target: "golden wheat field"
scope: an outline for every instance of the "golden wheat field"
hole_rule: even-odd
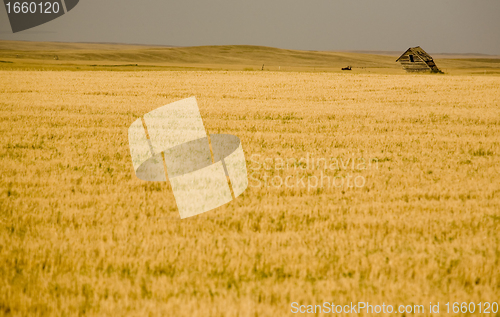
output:
[[[293,316],[290,304],[313,305],[328,302],[339,304],[362,301],[377,304],[425,305],[427,317],[429,302],[441,302],[442,316],[445,302],[500,302],[500,76],[399,75],[280,72],[202,71],[111,72],[107,71],[0,71],[0,315],[121,316]],[[129,152],[127,131],[133,121],[155,108],[195,95],[208,133],[228,133],[240,137],[246,158],[250,187],[233,202],[201,215],[181,220],[168,183],[143,182],[135,177]]]

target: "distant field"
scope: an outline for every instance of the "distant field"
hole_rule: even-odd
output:
[[[27,316],[55,315],[62,316],[145,316],[234,317],[291,316],[291,303],[314,304],[366,301],[372,304],[410,305],[449,302],[499,302],[500,286],[500,83],[499,76],[408,75],[399,70],[392,57],[316,52],[303,52],[238,46],[196,48],[108,50],[57,50],[59,61],[51,61],[49,51],[24,51],[18,60],[12,51],[1,50],[0,59],[14,62],[1,64],[0,81],[0,315]],[[202,215],[180,221],[172,192],[166,183],[141,182],[134,175],[128,147],[127,129],[134,120],[159,106],[195,95],[209,133],[228,133],[241,137],[251,185],[236,201]],[[90,64],[127,64],[131,62],[186,67],[233,67],[233,71],[138,71],[53,71],[59,69],[91,68]],[[313,72],[313,68],[355,65],[383,66],[382,74]],[[311,72],[241,71],[241,67],[278,66],[273,59],[290,68],[300,66]],[[450,65],[492,64],[496,61],[449,61]],[[292,177],[292,187],[280,186],[278,180]],[[284,167],[275,164],[285,160],[290,163]]]
[[[115,71],[162,70],[261,70],[263,64],[266,71],[341,72],[341,68],[349,65],[354,68],[352,72],[365,74],[372,73],[405,74],[397,62],[395,56],[349,52],[305,51],[280,49],[269,47],[240,45],[187,47],[168,47],[107,44],[57,43],[0,41],[0,69],[11,70],[27,70],[35,68],[41,70],[111,70]],[[475,57],[457,58],[436,58],[436,64],[448,74],[500,74],[500,58],[479,58]]]

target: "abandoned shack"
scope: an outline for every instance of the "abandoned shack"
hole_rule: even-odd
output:
[[[421,48],[420,46],[410,48],[401,55],[396,61],[400,63],[404,69],[408,72],[424,72],[428,71],[435,72],[440,72],[433,60],[434,59]]]

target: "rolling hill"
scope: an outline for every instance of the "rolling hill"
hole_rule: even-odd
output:
[[[260,70],[263,64],[266,70],[305,71],[340,71],[341,67],[351,65],[355,71],[374,71],[403,72],[393,56],[347,52],[314,51],[294,50],[260,46],[238,45],[183,47],[170,47],[112,44],[75,43],[0,41],[0,68],[14,68],[35,67],[92,69],[111,68],[115,70],[121,70],[141,68],[150,69],[199,69]],[[500,66],[500,59],[489,58],[448,59],[436,59],[437,66],[447,69],[455,69],[498,70]]]

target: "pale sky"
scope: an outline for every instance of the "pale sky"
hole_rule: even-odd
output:
[[[479,53],[500,55],[500,0],[287,0],[213,0],[209,1],[191,0],[82,0],[72,11],[57,19],[32,29],[13,34],[8,21],[5,7],[0,8],[0,39],[11,40],[80,42],[105,42],[184,46],[237,44],[260,45],[284,48],[310,50],[381,50],[402,51],[411,46],[420,46],[430,53]]]

